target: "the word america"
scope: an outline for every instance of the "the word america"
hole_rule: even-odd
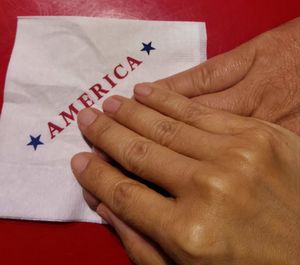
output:
[[[48,122],[48,126],[51,139],[53,139],[74,121],[77,115],[81,109],[88,108],[94,105],[96,103],[91,99],[91,95],[95,95],[98,101],[107,93],[113,88],[117,85],[120,80],[124,79],[141,64],[144,63],[140,60],[136,59],[132,57],[127,57],[125,63],[117,65],[113,70],[111,74],[107,74],[102,77],[101,83],[95,84],[77,98],[77,100],[68,106],[68,111],[63,111],[58,114],[62,121],[63,125],[59,125],[52,122]],[[75,103],[77,103],[76,106],[81,106],[81,108],[75,107]]]

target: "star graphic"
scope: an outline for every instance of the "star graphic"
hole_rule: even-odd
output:
[[[40,141],[40,139],[41,135],[37,136],[38,137],[34,137],[31,135],[30,134],[31,142],[28,143],[27,146],[31,145],[33,146],[35,151],[36,151],[38,145],[43,145],[44,143]]]
[[[156,50],[154,49],[156,48],[152,47],[152,41],[147,44],[145,43],[142,43],[144,47],[142,47],[144,48],[140,50],[142,51],[146,51],[148,55],[150,55],[150,51],[152,50]]]

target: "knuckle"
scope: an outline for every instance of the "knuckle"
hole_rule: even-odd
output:
[[[214,197],[217,196],[222,199],[223,199],[231,195],[232,193],[233,178],[227,177],[229,178],[224,178],[217,176],[215,177],[211,177],[208,179],[208,183],[209,191],[215,195]],[[230,174],[226,174],[227,176]]]
[[[190,104],[184,108],[183,113],[183,119],[188,123],[194,125],[200,125],[204,122],[209,121],[212,117],[212,113],[203,108],[203,110],[198,104],[192,103]]]
[[[127,147],[123,153],[123,157],[124,165],[127,170],[132,171],[138,174],[141,174],[142,166],[142,161],[146,160],[149,155],[150,149],[152,144],[150,141],[144,140],[134,140],[129,143]]]
[[[176,92],[177,85],[177,81],[175,76],[172,76],[166,79],[165,80],[165,87],[167,87],[167,89],[171,91],[175,91]]]
[[[256,128],[249,131],[251,139],[252,139],[253,143],[257,148],[261,147],[268,148],[272,148],[272,146],[276,136],[275,135],[274,130],[270,129],[266,127],[262,127],[260,128]]]
[[[193,122],[193,121],[198,120],[202,113],[199,109],[195,104],[190,104],[184,109],[183,113],[183,117],[185,121],[186,120]]]
[[[195,224],[194,225],[190,225],[187,229],[187,231],[179,237],[179,244],[181,249],[184,253],[190,257],[197,258],[202,256],[202,247],[204,242],[203,241],[203,228],[201,225]]]
[[[262,164],[265,160],[266,163],[267,158],[271,156],[274,151],[274,143],[276,136],[272,128],[264,127],[256,127],[254,128],[249,128],[237,144],[230,147],[228,147],[228,151],[230,159],[235,158],[244,166],[249,165],[253,168],[255,168]]]
[[[274,144],[274,138],[276,135],[272,132],[272,128],[264,127],[256,127],[254,128],[250,128],[245,132],[231,145],[226,148],[227,157],[223,160],[222,164],[229,173],[226,178],[228,183],[225,182],[222,188],[223,192],[219,188],[220,194],[233,194],[235,188],[243,183],[248,185],[259,182],[261,178],[261,174],[267,170],[269,165],[275,160],[279,149]]]
[[[189,72],[192,74],[190,76],[193,87],[201,92],[207,90],[207,88],[209,88],[211,84],[211,74],[210,70],[206,67],[200,66],[197,70],[197,68],[193,71]]]
[[[202,175],[201,173],[203,170],[203,167],[196,165],[195,166],[189,165],[189,168],[185,169],[183,174],[185,179],[191,180],[190,181],[191,185],[197,188],[198,189],[202,189],[206,184],[207,179],[202,177]],[[206,168],[204,170],[207,171],[210,169]]]
[[[220,164],[212,163],[207,171],[206,177],[202,179],[203,191],[205,188],[206,192],[204,195],[208,201],[214,200],[215,201],[219,200],[221,206],[225,199],[226,200],[232,196],[235,191],[236,186],[235,175],[232,170],[232,169]]]
[[[179,248],[181,256],[186,256],[193,260],[201,261],[201,264],[211,264],[206,261],[212,253],[221,252],[220,244],[217,239],[218,236],[216,232],[208,225],[198,222],[187,222],[183,229],[180,227],[181,231],[175,234],[175,245]]]
[[[181,241],[180,248],[184,255],[189,257],[193,260],[198,262],[194,264],[212,264],[213,262],[212,257],[219,256],[224,256],[228,255],[228,242],[223,241],[225,238],[223,234],[220,230],[222,230],[222,224],[217,225],[218,227],[207,224],[196,223],[189,226],[188,225],[188,229],[184,235],[184,237],[181,237]],[[213,221],[210,222],[213,223]]]
[[[191,103],[186,106],[183,111],[183,118],[184,120],[192,123],[199,122],[205,116],[209,115],[209,113],[207,113],[207,111],[202,110],[197,104],[193,103]]]
[[[259,158],[257,150],[256,151],[255,147],[245,146],[237,146],[239,147],[234,147],[230,148],[229,152],[230,154],[230,159],[234,158],[235,161],[237,161],[236,165],[241,166],[244,168],[245,165],[251,165],[251,166],[255,165],[259,162]]]
[[[172,142],[180,130],[182,125],[178,122],[165,120],[161,120],[154,123],[154,138],[161,144],[167,146],[169,146]]]
[[[222,220],[216,223],[214,219],[216,214],[220,215],[215,208],[216,213],[212,215],[210,213],[201,220],[197,220],[185,219],[185,223],[180,223],[175,226],[175,232],[172,233],[172,242],[178,250],[178,255],[188,257],[193,260],[198,262],[192,264],[212,264],[211,259],[214,255],[223,256],[228,253],[228,243],[224,240],[226,236],[223,231],[226,227],[224,222]]]
[[[137,200],[139,200],[136,190],[138,186],[141,186],[141,184],[137,184],[137,183],[130,180],[124,180],[115,184],[115,185],[112,191],[112,207],[115,211],[119,213],[128,211],[128,207],[130,207],[130,205],[134,205]],[[127,207],[123,206],[127,205]]]

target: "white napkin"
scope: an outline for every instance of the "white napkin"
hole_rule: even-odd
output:
[[[137,82],[153,81],[192,67],[206,59],[206,32],[204,23],[186,22],[140,21],[77,17],[19,17],[16,40],[7,75],[3,109],[0,122],[0,217],[26,219],[32,220],[101,222],[100,218],[89,209],[82,197],[82,192],[70,169],[70,158],[77,152],[91,150],[82,137],[76,125],[76,115],[78,111],[91,105],[100,109],[104,99],[114,94],[120,94],[128,97],[132,95],[132,88]]]

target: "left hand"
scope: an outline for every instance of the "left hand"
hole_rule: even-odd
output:
[[[300,135],[300,23],[300,17],[288,22],[276,28],[262,34],[232,50],[214,57],[199,65],[188,70],[155,82],[150,85],[154,86],[169,89],[192,99],[198,103],[213,108],[223,110],[236,114],[244,116],[248,116],[278,124]]]
[[[136,86],[135,97],[139,102],[116,96],[106,100],[103,107],[106,114],[92,109],[83,110],[78,117],[80,130],[93,144],[105,152],[127,170],[146,180],[154,183],[168,191],[173,196],[165,197],[137,181],[130,178],[106,161],[91,153],[77,154],[72,160],[72,169],[79,182],[93,197],[87,198],[100,215],[116,229],[133,261],[137,264],[169,264],[171,260],[179,264],[229,264],[233,265],[268,264],[298,264],[300,244],[299,228],[300,222],[300,141],[298,136],[277,125],[216,110],[205,107],[171,91],[143,86]]]

